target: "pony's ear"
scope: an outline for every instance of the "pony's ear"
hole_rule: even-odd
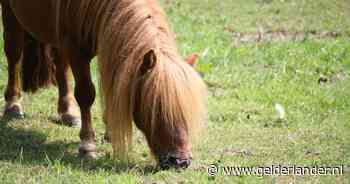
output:
[[[141,66],[141,73],[144,74],[148,72],[149,70],[153,69],[156,64],[157,60],[157,57],[154,50],[152,49],[146,53],[143,58],[143,62]]]
[[[199,58],[198,54],[192,54],[186,58],[185,61],[190,65],[191,65],[193,68],[198,60],[198,56]]]

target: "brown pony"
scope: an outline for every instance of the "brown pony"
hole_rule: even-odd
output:
[[[95,138],[95,133],[92,126],[90,110],[95,98],[95,89],[91,80],[89,62],[97,54],[104,111],[103,115],[106,125],[106,132],[109,136],[115,153],[124,156],[130,148],[132,137],[132,121],[144,134],[150,148],[162,168],[185,168],[189,166],[191,158],[191,148],[190,141],[191,135],[196,134],[201,122],[205,116],[205,104],[206,88],[202,80],[192,67],[181,59],[176,48],[174,37],[168,27],[164,14],[156,0],[37,0],[33,1],[13,0],[2,0],[2,4],[11,14],[7,16],[16,17],[16,26],[27,31],[36,39],[57,49],[58,55],[57,65],[70,65],[76,82],[75,91],[75,96],[80,108],[82,123],[80,135],[81,143],[79,150],[82,155],[94,158],[96,153]],[[190,57],[187,62],[193,64],[196,57]],[[69,90],[62,90],[65,95],[69,94]]]

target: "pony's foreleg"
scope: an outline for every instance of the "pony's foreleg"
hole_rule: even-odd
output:
[[[95,97],[95,88],[91,78],[90,67],[89,63],[91,58],[80,55],[79,52],[75,52],[71,49],[67,49],[67,53],[69,53],[70,59],[70,63],[76,84],[74,94],[80,108],[82,124],[80,132],[80,136],[81,142],[79,150],[79,155],[89,158],[96,158],[95,132],[92,125],[91,111],[91,107],[94,101]]]
[[[67,58],[65,58],[59,54],[58,53],[58,58],[55,58],[56,70],[56,78],[58,86],[59,92],[58,109],[58,113],[62,122],[70,126],[76,127],[80,127],[81,125],[81,120],[80,115],[76,106],[74,99],[74,97],[71,86],[69,82],[70,75],[69,72],[69,62]]]
[[[4,29],[3,38],[4,36],[4,48],[8,63],[8,80],[7,87],[5,93],[6,106],[5,107],[4,116],[19,118],[23,118],[23,110],[21,104],[20,66],[20,61],[22,53],[24,38],[24,31],[21,27],[13,14],[8,6],[2,4],[2,14]]]

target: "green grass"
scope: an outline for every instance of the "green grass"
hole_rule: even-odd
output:
[[[350,183],[350,93],[350,2],[346,0],[186,0],[173,0],[171,4],[163,3],[172,28],[176,34],[180,51],[185,55],[195,52],[199,53],[208,52],[201,57],[197,68],[202,74],[209,87],[209,115],[206,130],[194,149],[194,163],[188,170],[180,172],[171,170],[152,173],[154,164],[141,133],[135,130],[135,142],[129,165],[121,163],[110,158],[112,146],[101,143],[104,131],[99,100],[95,102],[93,109],[93,118],[97,133],[99,157],[96,161],[83,161],[76,157],[79,143],[78,130],[58,125],[51,119],[57,115],[56,110],[57,93],[55,88],[43,90],[36,94],[24,96],[26,119],[15,121],[0,120],[0,183],[163,183],[345,183]],[[226,177],[221,175],[209,177],[205,168],[211,164],[217,164],[221,166],[268,166],[273,164],[307,166],[347,166],[347,172],[342,176],[284,176],[264,177],[250,176]],[[228,29],[241,32],[255,32],[260,30],[321,31],[337,31],[343,35],[333,39],[307,39],[301,42],[285,41],[243,44],[238,47],[232,43],[232,33],[224,31]],[[0,74],[0,92],[5,90],[7,78],[5,56],[1,54]],[[286,119],[278,120],[274,106],[277,102],[286,109]],[[328,80],[324,83],[318,82],[321,77]],[[4,107],[4,100],[0,100],[0,105]],[[97,78],[95,74],[94,78],[97,86]]]

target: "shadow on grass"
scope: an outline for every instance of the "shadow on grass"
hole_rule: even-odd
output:
[[[0,117],[0,161],[8,161],[15,163],[31,166],[37,166],[54,167],[54,165],[58,163],[66,167],[88,172],[101,170],[116,173],[121,173],[131,171],[140,171],[141,174],[146,175],[160,171],[153,166],[138,167],[137,165],[131,161],[127,163],[114,160],[109,156],[101,156],[96,160],[91,161],[80,158],[77,152],[79,146],[79,142],[71,142],[61,141],[47,142],[47,135],[46,135],[37,131],[27,130],[24,128],[13,128],[9,125],[22,122],[16,122],[9,118]]]

